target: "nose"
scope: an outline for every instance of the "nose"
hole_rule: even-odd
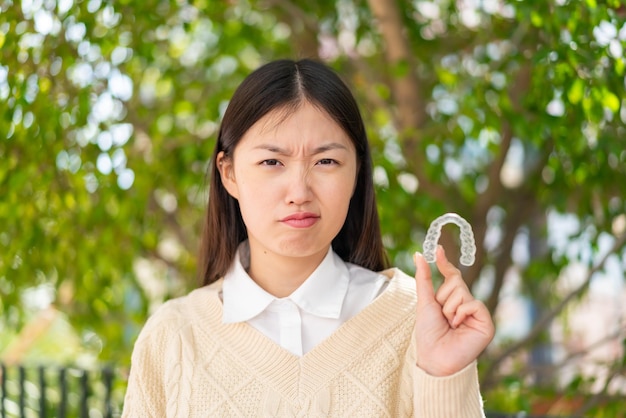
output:
[[[285,199],[285,203],[292,205],[301,205],[310,201],[312,194],[308,170],[302,168],[298,168],[287,173],[287,185]]]

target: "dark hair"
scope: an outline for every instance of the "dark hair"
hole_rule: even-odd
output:
[[[305,100],[327,112],[338,125],[342,127],[354,144],[357,153],[358,169],[357,180],[344,225],[332,242],[333,249],[343,260],[376,271],[386,268],[388,264],[381,237],[372,176],[372,161],[364,124],[356,102],[351,92],[335,72],[323,64],[312,60],[305,59],[300,61],[284,60],[273,61],[258,68],[245,79],[234,93],[223,118],[209,169],[210,183],[208,203],[199,256],[199,272],[202,285],[213,283],[224,275],[230,267],[239,244],[247,238],[247,231],[240,212],[238,201],[229,195],[222,183],[216,162],[218,154],[223,151],[226,157],[231,157],[236,146],[247,131],[260,119],[271,111],[279,109],[292,110]]]

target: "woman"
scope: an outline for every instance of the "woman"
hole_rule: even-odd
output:
[[[354,416],[483,417],[475,360],[493,337],[493,324],[485,306],[472,297],[458,270],[446,259],[443,249],[438,248],[436,265],[445,280],[435,294],[428,263],[417,253],[415,279],[387,266],[375,204],[371,157],[363,123],[353,95],[335,73],[322,64],[308,60],[296,61],[282,60],[266,64],[247,77],[234,94],[223,119],[212,161],[210,191],[200,259],[203,286],[186,296],[166,303],[148,320],[135,345],[123,416],[179,417],[202,416]]]

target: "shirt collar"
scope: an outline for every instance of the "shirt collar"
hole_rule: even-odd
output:
[[[350,278],[348,269],[342,259],[330,249],[323,260],[313,273],[307,278],[303,284],[288,297],[302,310],[319,317],[336,319],[340,317]],[[249,263],[249,248],[246,241],[240,245],[230,269],[225,276],[222,289],[223,307],[223,323],[244,322],[253,318],[266,310],[271,303],[278,299],[264,290],[253,281],[247,273],[246,268]]]
[[[239,322],[243,322],[253,318],[265,310],[276,298],[268,293],[252,280],[246,270],[250,260],[250,249],[246,240],[239,247],[232,264],[230,268],[224,277],[224,282],[222,285],[222,298],[224,305],[222,319],[224,323]]]
[[[330,249],[324,259],[316,269],[302,285],[292,293],[289,297],[299,308],[313,315],[325,318],[331,318],[335,319],[339,318],[348,289],[350,278],[348,268],[340,257]]]

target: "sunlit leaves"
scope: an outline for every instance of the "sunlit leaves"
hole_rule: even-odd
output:
[[[568,91],[567,96],[571,104],[577,105],[582,99],[584,95],[585,91],[584,81],[581,79],[576,79]]]
[[[0,24],[3,42],[0,78],[4,137],[11,140],[0,145],[1,219],[2,225],[0,280],[3,293],[3,315],[16,315],[17,299],[9,297],[34,284],[34,272],[58,286],[70,282],[70,296],[63,306],[78,329],[91,328],[105,341],[100,356],[126,361],[133,338],[146,313],[145,290],[134,278],[133,262],[141,256],[161,266],[172,283],[170,297],[195,282],[193,263],[204,198],[204,174],[222,109],[237,83],[263,60],[261,53],[290,49],[285,29],[273,31],[278,21],[271,13],[264,13],[245,3],[182,3],[152,2],[108,4],[93,0],[55,9],[35,2],[28,10],[9,5]],[[165,241],[179,249],[176,258],[162,249]],[[114,324],[128,323],[129,318],[137,321],[132,331]]]
[[[612,92],[607,89],[603,89],[601,92],[601,102],[604,107],[613,113],[615,113],[619,110],[620,106],[620,101],[618,97]]]
[[[96,334],[103,344],[91,344],[102,358],[127,362],[132,342],[150,307],[195,285],[194,263],[206,191],[205,173],[221,117],[234,88],[252,69],[272,58],[319,55],[340,71],[355,91],[364,114],[373,149],[379,208],[387,247],[396,265],[412,270],[410,252],[419,249],[427,223],[443,212],[456,211],[486,223],[485,213],[475,213],[487,200],[504,214],[496,224],[504,229],[509,215],[532,205],[535,215],[552,211],[568,213],[601,233],[613,230],[614,220],[626,211],[622,186],[626,177],[624,55],[624,12],[620,1],[471,2],[435,1],[398,2],[412,58],[392,65],[385,59],[386,46],[366,2],[168,1],[91,1],[0,2],[0,275],[1,313],[11,327],[20,328],[20,291],[44,282],[54,284],[58,302],[80,334]],[[393,82],[409,74],[419,79],[420,98],[414,110],[426,114],[424,126],[399,127]],[[561,255],[536,259],[521,278],[526,292],[554,279],[568,260]],[[485,260],[483,277],[493,274],[502,244],[496,240]],[[522,379],[506,383],[515,406],[523,404]],[[418,170],[437,188],[427,191],[415,174]],[[424,156],[418,169],[409,155]],[[526,231],[535,219],[524,218]]]

